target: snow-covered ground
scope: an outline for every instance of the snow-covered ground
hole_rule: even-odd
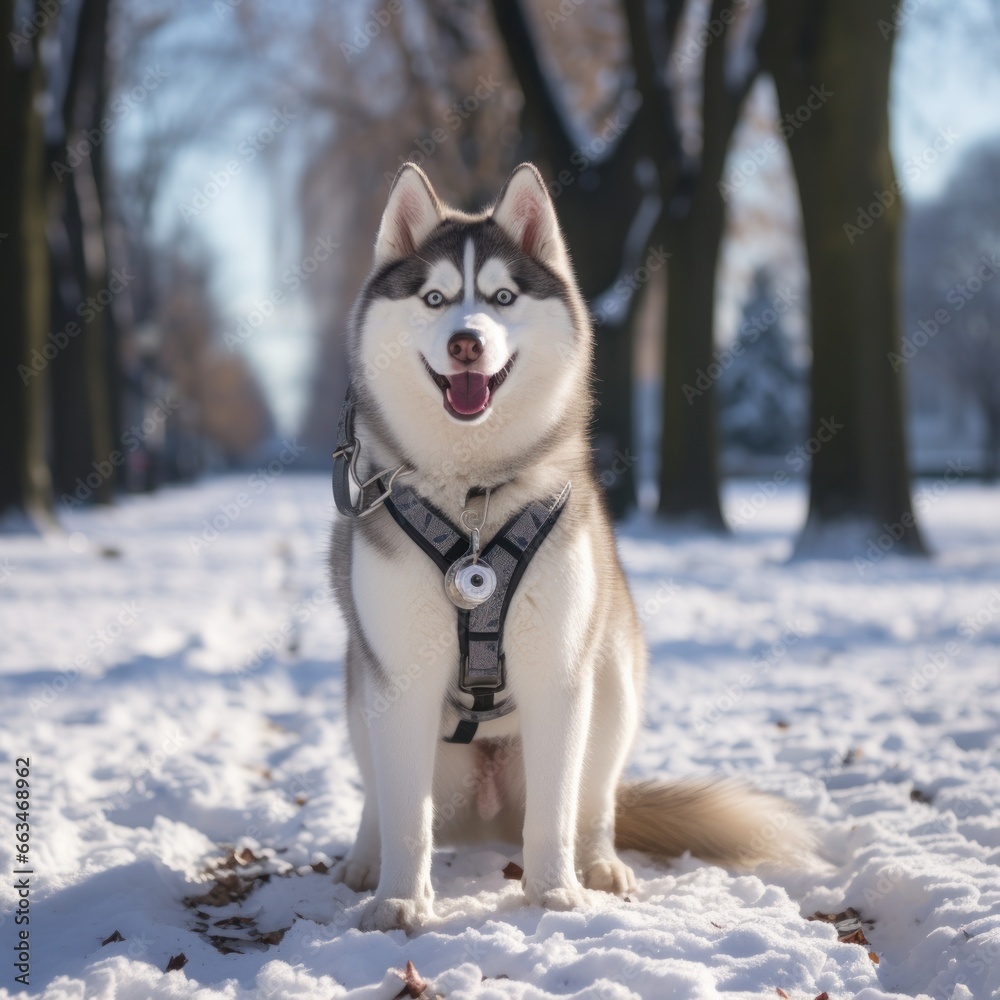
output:
[[[15,761],[29,757],[30,994],[54,998],[390,998],[400,994],[407,960],[430,986],[424,996],[642,998],[776,997],[933,997],[982,1000],[1000,995],[1000,495],[980,486],[924,484],[925,530],[937,553],[932,561],[786,562],[805,501],[794,486],[769,499],[753,484],[730,488],[726,507],[740,525],[735,539],[665,534],[640,517],[625,527],[620,540],[652,651],[647,717],[631,766],[636,775],[734,774],[789,797],[814,824],[831,865],[825,872],[740,874],[685,858],[667,869],[633,855],[641,888],[628,902],[593,893],[585,911],[557,914],[524,905],[519,883],[502,877],[512,849],[441,851],[434,858],[438,921],[418,935],[362,934],[356,929],[363,898],[332,882],[323,869],[351,843],[361,803],[341,705],[343,630],[324,590],[324,547],[332,510],[325,477],[288,475],[269,481],[232,477],[65,516],[65,537],[0,537],[0,831],[0,986],[17,996],[16,858]],[[859,910],[868,945],[839,942],[837,928],[806,916]],[[184,968],[163,971],[180,954]]]

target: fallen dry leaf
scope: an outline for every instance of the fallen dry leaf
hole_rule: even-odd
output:
[[[824,913],[818,911],[806,919],[816,920],[833,924],[838,934],[838,940],[842,943],[856,944],[867,948],[870,944],[864,933],[863,925],[873,926],[874,921],[863,918],[859,912],[851,906],[839,913]],[[879,956],[869,949],[868,954],[873,963],[879,964]]]
[[[780,987],[776,987],[776,991],[777,995],[785,1000],[789,1000],[789,994]]]
[[[412,1000],[422,997],[428,986],[420,977],[412,961],[407,960],[405,972],[394,970],[404,981],[404,988],[395,996],[394,1000],[401,1000],[408,997]]]
[[[171,957],[168,962],[166,967],[165,972],[177,971],[182,969],[189,961],[183,953],[178,953],[180,954]]]
[[[521,879],[524,873],[523,868],[513,861],[510,861],[504,868],[502,873],[505,879],[516,880]]]
[[[215,936],[210,936],[209,939],[215,948],[222,954],[243,954],[245,953],[231,945],[234,943],[233,939]]]
[[[278,929],[259,935],[258,940],[262,943],[269,945],[275,945],[280,943],[289,928]]]

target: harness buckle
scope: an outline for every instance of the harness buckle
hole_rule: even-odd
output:
[[[338,447],[332,454],[334,466],[334,493],[338,508],[342,514],[360,519],[368,516],[380,507],[390,495],[397,478],[410,474],[415,470],[402,465],[393,469],[384,469],[362,482],[358,473],[358,465],[360,454],[360,444],[356,439],[352,439]],[[382,493],[366,502],[366,491],[389,473],[389,478],[382,486]],[[358,490],[358,497],[356,501],[351,497],[350,484]],[[337,469],[342,468],[339,484]]]
[[[465,693],[472,693],[472,689],[487,689],[495,693],[505,690],[506,686],[505,653],[500,652],[497,657],[497,672],[492,675],[474,675],[469,672],[470,657],[468,653],[462,654],[460,666],[459,689]]]
[[[357,517],[362,518],[367,517],[379,508],[391,494],[396,479],[410,474],[415,470],[400,466],[392,470],[387,469],[372,476],[363,484],[357,482],[355,471],[352,467],[352,475],[360,490],[359,505]],[[372,500],[365,509],[361,509],[364,502],[364,490],[375,482],[380,480],[386,473],[390,473],[388,480],[385,482],[383,492]]]

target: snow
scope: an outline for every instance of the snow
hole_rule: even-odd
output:
[[[561,914],[530,907],[501,869],[519,854],[504,844],[436,852],[437,920],[417,935],[360,933],[356,928],[363,900],[322,872],[352,841],[361,804],[341,706],[343,629],[325,591],[324,551],[332,510],[325,476],[223,478],[64,516],[66,535],[0,537],[0,611],[3,628],[0,816],[2,995],[61,998],[392,998],[409,959],[434,993],[456,998],[689,998],[777,996],[778,986],[796,1000],[925,996],[966,1000],[1000,996],[1000,492],[963,481],[935,494],[922,516],[933,560],[788,561],[806,500],[794,483],[748,508],[756,483],[729,486],[726,510],[743,510],[734,539],[665,532],[640,515],[622,529],[621,545],[652,652],[647,716],[630,768],[638,776],[736,775],[789,798],[815,826],[829,864],[820,871],[739,873],[684,858],[667,868],[632,854],[641,887],[629,902],[591,893],[586,910]],[[15,992],[14,759],[31,757],[31,990]],[[257,888],[221,907],[183,902],[213,888],[205,870],[236,848],[247,863],[228,870]],[[840,942],[833,926],[805,916],[858,909],[869,946]],[[244,954],[219,952],[208,934],[228,935]],[[178,953],[188,960],[180,971],[163,972]],[[287,929],[270,947],[259,936]],[[116,929],[125,940],[101,945]]]

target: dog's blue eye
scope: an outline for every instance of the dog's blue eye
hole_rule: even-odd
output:
[[[426,304],[433,308],[439,307],[445,302],[444,294],[437,290],[432,290],[423,297]]]
[[[516,297],[514,293],[508,289],[502,288],[495,293],[494,299],[498,305],[505,306],[512,304]]]

